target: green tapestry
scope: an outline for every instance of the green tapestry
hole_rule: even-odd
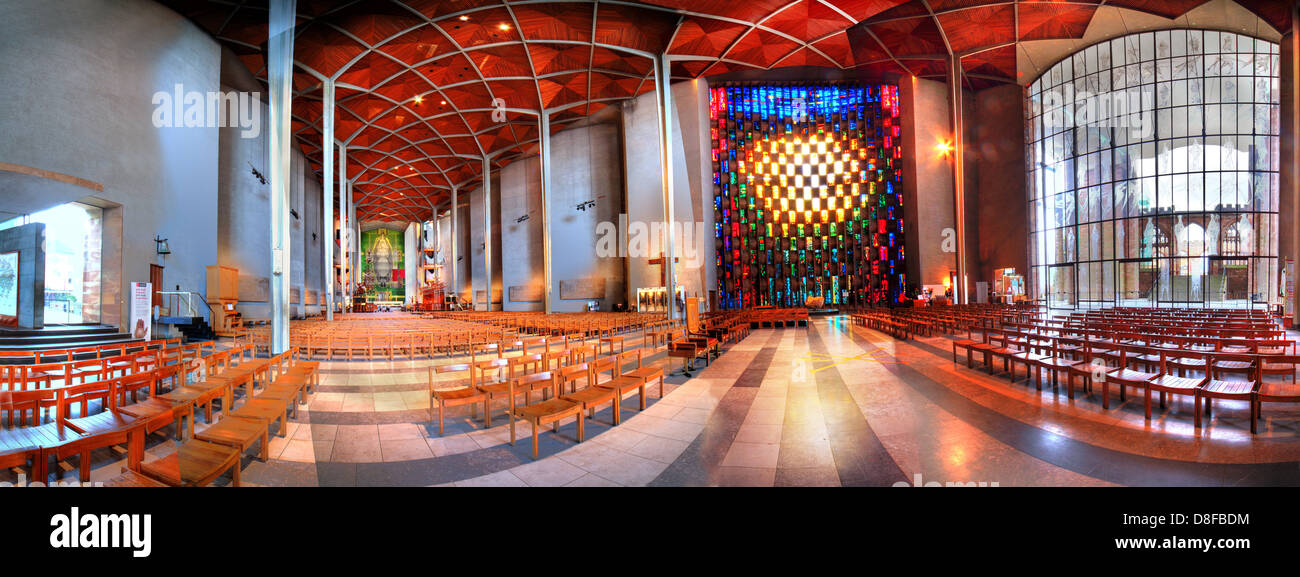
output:
[[[404,232],[395,230],[380,228],[361,232],[362,273],[361,280],[367,301],[403,301],[405,296]]]

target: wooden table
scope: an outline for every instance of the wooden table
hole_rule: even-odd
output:
[[[140,464],[140,469],[143,474],[171,486],[206,486],[222,475],[228,470],[232,471],[232,485],[238,487],[241,483],[240,475],[241,471],[240,453],[237,449],[205,441],[194,439],[179,445],[177,452],[157,460]]]

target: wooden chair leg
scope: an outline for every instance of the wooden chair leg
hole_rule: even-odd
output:
[[[1201,410],[1202,398],[1199,393],[1195,395],[1194,406],[1194,426],[1197,430],[1201,428]]]

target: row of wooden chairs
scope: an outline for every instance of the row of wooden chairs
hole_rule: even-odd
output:
[[[1226,350],[1221,344],[1213,350],[1190,349],[1181,343],[1161,340],[1157,343],[1143,342],[1128,334],[1105,342],[1078,337],[1044,336],[1031,332],[988,328],[982,341],[966,339],[954,341],[954,363],[959,348],[966,349],[967,366],[973,366],[973,355],[982,355],[984,367],[994,372],[993,362],[1001,358],[1004,372],[1014,381],[1017,366],[1023,365],[1027,375],[1041,391],[1044,372],[1048,373],[1055,387],[1062,372],[1067,376],[1067,396],[1074,399],[1076,377],[1089,392],[1098,384],[1102,387],[1102,406],[1108,410],[1111,385],[1118,385],[1122,400],[1130,387],[1144,391],[1145,417],[1151,419],[1151,393],[1160,393],[1160,407],[1165,407],[1165,395],[1187,395],[1195,398],[1195,426],[1200,428],[1202,402],[1209,413],[1214,399],[1249,401],[1252,433],[1257,431],[1256,421],[1261,417],[1260,408],[1264,402],[1300,402],[1300,388],[1295,383],[1294,376],[1300,357],[1289,354],[1264,354],[1252,343]],[[1262,380],[1265,374],[1292,374],[1292,383],[1275,383]],[[1223,375],[1243,375],[1245,379],[1225,379]],[[1201,373],[1201,378],[1188,377],[1188,373]]]
[[[247,419],[261,419],[269,425],[277,411],[257,406],[246,400],[243,408],[233,411],[232,390],[245,375],[266,377],[265,367],[283,365],[278,383],[286,387],[265,386],[259,399],[274,402],[294,396],[301,400],[307,388],[316,383],[316,365],[298,362],[292,369],[287,365],[297,360],[291,352],[274,359],[246,359],[251,345],[182,360],[183,364],[166,365],[161,351],[156,351],[153,364],[140,363],[136,372],[110,378],[49,388],[35,388],[0,393],[0,409],[7,409],[6,429],[0,430],[0,463],[4,466],[31,466],[33,479],[44,481],[50,457],[60,463],[69,456],[80,455],[80,480],[88,482],[91,451],[104,447],[128,444],[127,468],[109,485],[204,485],[234,467],[233,484],[239,485],[238,453],[222,445],[220,424],[211,426],[194,436],[194,408],[209,395],[206,421],[212,423],[211,401],[221,397],[223,411]],[[142,462],[144,437],[172,423],[181,442],[177,452],[155,462]],[[56,409],[54,422],[44,423],[44,410],[52,405]],[[167,376],[174,382],[169,392],[164,393],[159,384]],[[287,425],[280,408],[279,426]],[[138,392],[149,395],[144,401],[136,399]],[[188,420],[190,435],[185,434],[184,421]],[[199,380],[187,382],[194,373]]]
[[[613,406],[613,425],[621,423],[621,400],[628,393],[637,390],[640,410],[646,407],[646,387],[657,380],[659,396],[663,397],[664,373],[661,367],[644,365],[643,349],[638,348],[602,357],[596,356],[593,346],[584,345],[567,348],[502,357],[479,359],[472,357],[471,362],[429,367],[428,391],[431,417],[436,410],[440,436],[444,431],[444,414],[446,409],[457,406],[472,405],[472,417],[477,417],[478,407],[482,404],[484,427],[491,427],[492,401],[502,398],[507,400],[507,414],[510,421],[512,446],[516,438],[516,421],[522,420],[531,424],[533,459],[538,458],[538,432],[549,423],[557,433],[560,422],[571,417],[577,417],[578,441],[583,441],[585,436],[584,411],[592,419],[597,408],[607,404]],[[435,375],[465,376],[465,385],[435,388]],[[538,393],[539,402],[533,402],[533,393]],[[585,386],[578,388],[577,383],[585,379]]]

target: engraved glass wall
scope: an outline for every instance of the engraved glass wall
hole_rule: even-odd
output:
[[[1278,290],[1277,215],[1279,152],[1279,45],[1235,33],[1204,30],[1165,30],[1134,34],[1095,44],[1057,63],[1029,86],[1027,112],[1031,293],[1056,308],[1108,306],[1246,306],[1275,299]]]

